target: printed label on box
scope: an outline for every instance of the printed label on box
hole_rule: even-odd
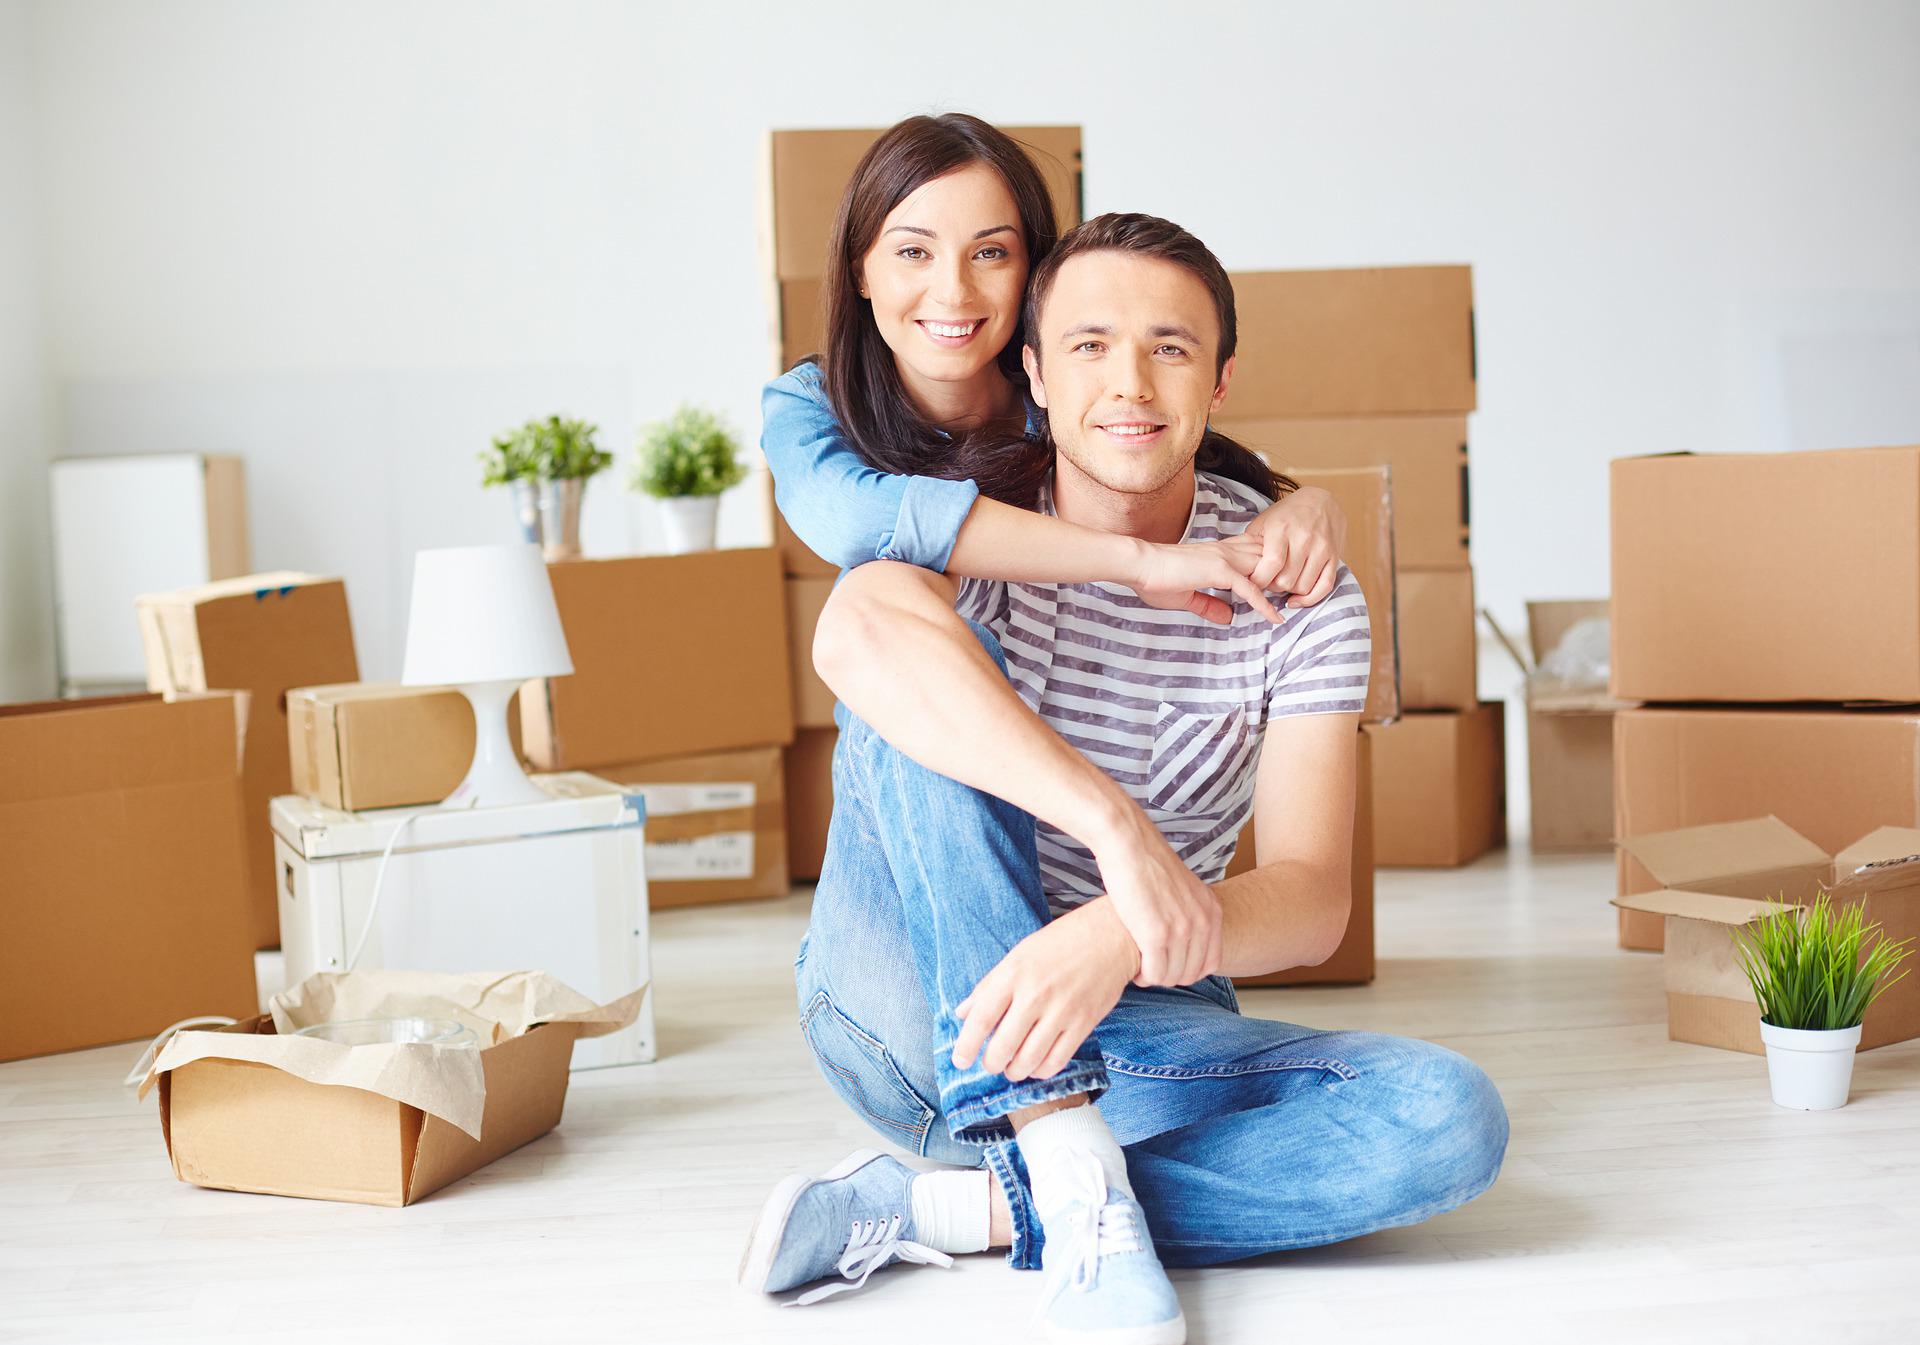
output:
[[[673,881],[750,878],[754,872],[754,834],[751,830],[716,833],[683,841],[649,842],[645,848],[647,877],[651,881]]]
[[[630,793],[636,793],[645,798],[648,816],[667,816],[753,807],[757,801],[756,787],[751,781],[674,784],[630,784],[622,787]]]

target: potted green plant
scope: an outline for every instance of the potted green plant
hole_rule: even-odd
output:
[[[1833,1109],[1846,1104],[1863,1018],[1875,1000],[1907,973],[1896,969],[1909,953],[1911,940],[1892,942],[1878,922],[1868,923],[1863,902],[1836,907],[1823,889],[1811,906],[1778,906],[1734,932],[1735,954],[1759,1005],[1773,1101],[1780,1106],[1805,1110]]]
[[[637,449],[637,458],[630,482],[632,488],[658,499],[663,507],[669,552],[679,554],[714,549],[719,495],[745,478],[746,470],[739,458],[739,447],[723,421],[711,411],[682,405],[667,420],[644,427]]]
[[[544,540],[539,507],[540,462],[536,444],[528,425],[492,439],[490,448],[479,455],[483,471],[483,488],[502,486],[509,488],[517,524],[525,541],[538,544]]]

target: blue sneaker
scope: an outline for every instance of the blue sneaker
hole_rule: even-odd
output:
[[[1100,1345],[1184,1345],[1186,1326],[1177,1296],[1151,1244],[1140,1205],[1127,1194],[1109,1187],[1098,1159],[1086,1154],[1072,1174],[1078,1198],[1043,1221],[1043,1269],[1048,1280],[1038,1317],[1049,1341]]]
[[[741,1288],[760,1293],[778,1293],[837,1275],[842,1281],[820,1285],[788,1303],[801,1306],[862,1286],[876,1270],[898,1261],[951,1267],[952,1257],[912,1240],[913,1229],[910,1185],[917,1172],[898,1161],[871,1150],[861,1150],[819,1177],[791,1176],[779,1183],[765,1202],[751,1234],[736,1277]]]

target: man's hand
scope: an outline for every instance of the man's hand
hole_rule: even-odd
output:
[[[1124,809],[1112,834],[1083,837],[1097,861],[1112,908],[1139,950],[1140,964],[1134,978],[1140,986],[1191,984],[1217,971],[1221,963],[1221,908],[1213,889],[1195,877],[1174,852],[1158,829],[1137,806]]]
[[[1337,581],[1337,567],[1346,543],[1346,516],[1330,493],[1318,487],[1302,486],[1264,511],[1248,525],[1242,537],[1262,543],[1262,557],[1248,575],[1262,589],[1293,595],[1286,604],[1291,608],[1310,607],[1330,596]]]
[[[1186,610],[1217,624],[1230,624],[1233,618],[1233,606],[1203,590],[1230,591],[1248,603],[1260,616],[1277,623],[1283,618],[1254,576],[1265,562],[1268,544],[1258,537],[1249,535],[1213,541],[1176,544],[1141,543],[1132,573],[1122,581],[1150,606],[1168,610]]]
[[[951,1058],[956,1068],[967,1068],[979,1055],[981,1067],[1013,1081],[1057,1075],[1118,1000],[1137,968],[1138,951],[1106,899],[1100,897],[1054,920],[1018,943],[955,1009],[964,1022]]]

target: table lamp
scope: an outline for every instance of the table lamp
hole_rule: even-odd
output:
[[[537,544],[511,544],[421,550],[416,556],[402,683],[409,686],[448,685],[462,691],[472,706],[475,725],[475,754],[464,780],[440,806],[466,808],[544,802],[550,797],[528,778],[513,753],[506,722],[507,705],[519,685],[530,679],[570,674],[573,669],[546,568]]]

